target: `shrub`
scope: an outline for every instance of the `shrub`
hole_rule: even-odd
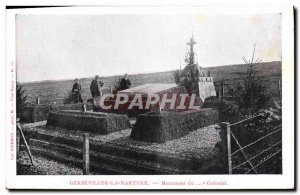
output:
[[[55,112],[51,112],[48,117],[47,124],[50,126],[61,127],[73,130],[80,130],[89,132],[93,133],[106,134],[130,128],[131,126],[129,118],[125,115],[106,113],[99,113],[89,112],[83,113],[80,111],[75,111],[65,110],[67,111]]]
[[[177,85],[185,87],[190,96],[192,93],[199,94],[199,86],[198,88],[199,77],[201,77],[205,76],[204,72],[202,71],[202,67],[201,67],[197,64],[189,64],[182,70],[177,70],[173,72],[173,74],[174,80]],[[210,71],[209,74],[210,76]]]
[[[64,104],[62,105],[30,105],[26,107],[22,116],[22,122],[31,123],[46,120],[50,112],[56,112],[62,110],[81,110],[82,106],[82,104]],[[89,110],[92,110],[93,106],[92,104],[88,103],[86,104],[87,108],[85,109]]]
[[[75,102],[75,98],[74,93],[70,91],[68,94],[68,95],[64,100],[64,104],[70,104]]]
[[[16,110],[17,118],[21,118],[24,113],[25,108],[28,104],[27,99],[27,95],[25,93],[25,89],[23,89],[23,86],[18,83],[17,82],[16,89]]]
[[[180,83],[181,71],[180,70],[176,70],[173,74],[174,79],[176,84],[179,84]]]
[[[268,101],[270,97],[266,92],[271,83],[263,84],[265,83],[262,78],[258,73],[256,68],[259,64],[261,60],[258,59],[254,62],[253,60],[254,56],[255,46],[254,48],[252,60],[246,60],[243,56],[243,59],[247,65],[247,69],[246,72],[241,72],[237,73],[240,80],[235,81],[232,86],[227,85],[227,88],[234,101],[239,107],[240,109],[244,109],[248,110],[248,114],[254,113],[266,107]]]
[[[156,142],[161,143],[170,140],[179,138],[189,133],[190,132],[209,125],[216,124],[219,120],[219,114],[218,110],[214,109],[205,109],[198,111],[172,112],[161,112],[163,113],[152,112],[149,114],[142,114],[138,116],[136,123],[133,128],[130,137],[137,140],[149,142]]]
[[[219,110],[220,112],[220,120],[225,122],[230,122],[235,121],[241,118],[241,114],[238,105],[236,105],[233,101],[221,100],[215,97],[210,97],[205,100],[205,101],[202,108],[215,108]]]
[[[121,90],[121,80],[123,79],[119,78],[113,82],[113,92],[114,94]]]

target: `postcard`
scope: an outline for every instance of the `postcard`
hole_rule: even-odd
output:
[[[184,6],[87,6],[14,8],[6,6],[6,113],[7,173],[6,180],[8,189],[80,189],[155,190],[294,189],[295,151],[294,103],[294,11],[292,6],[280,7],[217,7]]]

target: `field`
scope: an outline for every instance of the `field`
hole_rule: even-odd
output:
[[[23,83],[24,88],[28,96],[29,102],[34,103],[36,97],[40,97],[41,104],[55,103],[59,104],[63,102],[63,99],[67,97],[72,88],[74,81],[72,80],[65,80],[63,81],[44,81],[29,83]],[[272,62],[261,63],[257,68],[259,74],[265,78],[267,82],[270,82],[271,84],[269,91],[273,96],[278,94],[278,80],[281,80],[281,62],[276,61]],[[209,69],[214,80],[217,90],[219,90],[220,82],[225,79],[225,82],[229,82],[237,78],[237,72],[246,72],[246,65],[242,64],[238,65],[230,65],[214,67],[206,68],[203,69],[207,72]],[[132,87],[137,86],[148,83],[174,83],[173,74],[175,70],[174,71],[162,72],[143,74],[137,74],[129,76],[132,82]],[[86,100],[91,97],[89,87],[91,82],[93,78],[82,78],[80,82],[82,86],[82,96],[84,100]],[[112,85],[113,88],[113,83],[124,75],[116,75],[118,76],[103,77],[104,86],[105,90],[109,90]]]
[[[232,133],[235,135],[242,146],[254,143],[263,137],[268,136],[263,143],[256,144],[254,149],[249,147],[245,152],[247,156],[253,158],[259,155],[260,158],[253,159],[251,163],[260,167],[255,169],[261,174],[281,174],[281,130],[270,128],[270,124],[262,125],[262,123],[256,124],[247,122],[244,128],[239,125],[234,128],[232,124]],[[40,145],[49,139],[46,135],[41,142],[36,142],[36,152],[45,152],[41,155],[35,155],[37,167],[28,169],[28,159],[24,159],[25,154],[21,151],[21,157],[18,162],[18,174],[64,174],[81,174],[81,169],[67,163],[66,158],[57,159],[58,162],[52,160],[59,156],[57,152],[51,153],[48,148],[44,148]],[[55,103],[60,104],[70,91],[74,81],[72,80],[67,80],[63,81],[44,81],[32,83],[22,83],[30,100],[33,104],[36,97],[39,96],[42,104]],[[200,146],[194,147],[196,144],[200,143],[204,136],[200,134],[195,137],[195,133],[203,133],[203,131],[195,131],[181,138],[173,140],[163,144],[152,144],[136,142],[131,139],[127,135],[126,139],[118,139],[111,142],[114,144],[125,144],[120,147],[122,151],[126,149],[124,145],[128,146],[135,145],[141,148],[149,150],[154,150],[156,155],[160,150],[174,152],[183,152],[178,150],[179,146],[189,148],[185,153],[198,154],[194,151],[202,151]],[[230,65],[203,69],[206,71],[210,70],[211,75],[214,79],[215,85],[218,90],[222,81],[226,83],[234,82],[238,78],[237,73],[246,71],[246,65]],[[264,77],[265,82],[271,83],[268,92],[274,96],[278,96],[278,81],[281,80],[281,62],[260,63],[257,69],[260,75]],[[132,80],[133,86],[138,86],[147,83],[174,83],[173,71],[162,72],[147,74],[130,75],[130,79]],[[243,156],[237,153],[239,155],[231,155],[233,167],[239,167],[233,170],[233,174],[254,173],[246,162]],[[119,158],[115,158],[105,147],[102,151],[109,152],[105,155],[104,163],[109,159],[119,168],[120,158],[119,154],[129,154],[121,151],[115,154]],[[82,96],[85,100],[90,97],[89,86],[92,78],[81,79],[83,90]],[[105,88],[109,89],[111,85],[123,75],[103,78]],[[66,133],[60,137],[62,141],[58,143],[59,145],[69,143],[72,138],[75,134]],[[39,132],[49,134],[53,137],[57,136],[56,133],[64,133],[61,129],[55,128],[55,130]],[[232,152],[239,150],[232,138]],[[281,128],[281,118],[277,124],[276,128]],[[53,147],[54,140],[61,140],[50,138]],[[81,158],[82,154],[73,153]],[[39,134],[36,139],[43,139]],[[134,157],[143,155],[132,154]],[[27,135],[29,137],[34,141],[34,137]],[[32,132],[39,133],[36,129]],[[125,162],[122,166],[128,166]],[[145,167],[150,170],[152,163],[150,167]],[[49,156],[44,158],[42,155]],[[254,128],[249,130],[250,126]],[[101,174],[96,172],[93,174]],[[126,130],[127,134],[130,131]],[[77,141],[73,142],[78,144]]]

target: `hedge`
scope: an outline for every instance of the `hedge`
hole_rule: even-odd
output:
[[[50,113],[47,121],[47,125],[51,126],[67,128],[67,129],[76,130],[86,131],[91,133],[106,134],[126,129],[131,128],[130,120],[127,115],[123,115],[106,113],[99,113],[89,112],[83,113],[80,111],[62,111],[58,112],[52,112]]]
[[[82,106],[82,104],[64,104],[62,105],[34,105],[26,107],[26,108],[20,120],[23,122],[27,123],[31,123],[47,120],[48,116],[48,115],[50,112],[54,112],[62,110],[81,110]],[[88,103],[87,105],[86,103],[87,110],[92,110],[93,108],[92,104]]]
[[[153,113],[143,114],[139,115],[131,133],[131,138],[141,141],[162,143],[172,139],[176,139],[182,137],[192,131],[207,126],[218,123],[219,119],[219,111],[216,109],[203,109],[199,111],[171,112]]]

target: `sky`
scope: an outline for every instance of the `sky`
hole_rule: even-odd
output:
[[[264,62],[281,60],[281,14],[241,15],[229,15],[219,14],[189,15],[17,15],[16,22],[16,42],[17,78],[18,82],[28,82],[46,80],[59,80],[91,77],[97,74],[103,76],[157,72],[179,69],[181,63],[184,68],[184,57],[188,48],[186,44],[193,33],[196,43],[195,48],[199,65],[203,67],[208,67],[237,64],[244,64],[242,57],[251,58],[254,44],[256,44],[255,58],[259,57]]]

